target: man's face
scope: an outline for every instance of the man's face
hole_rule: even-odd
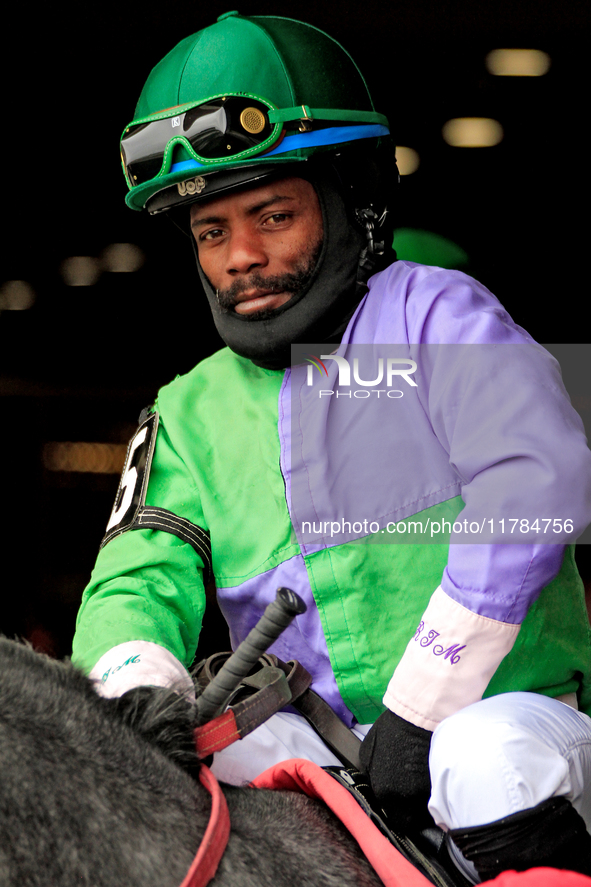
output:
[[[191,209],[191,228],[197,244],[200,264],[212,287],[216,291],[219,304],[222,310],[259,320],[273,312],[309,283],[321,251],[323,235],[322,215],[316,192],[310,183],[300,178],[290,177],[203,203],[194,204]]]

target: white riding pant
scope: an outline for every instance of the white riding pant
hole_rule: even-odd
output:
[[[211,768],[217,778],[234,785],[241,785],[248,783],[265,770],[277,763],[292,758],[303,758],[322,766],[342,766],[342,762],[330,751],[303,716],[293,713],[279,712],[247,736],[214,755],[213,763]],[[352,731],[361,741],[372,725],[356,725]]]
[[[559,701],[535,693],[515,692],[492,697],[470,705],[440,723],[436,729],[431,743],[430,764],[432,787],[429,809],[436,822],[444,829],[482,825],[535,806],[551,797],[563,796],[570,801],[586,822],[588,829],[591,824],[591,718]]]
[[[515,692],[492,697],[470,705],[440,723],[436,729],[431,743],[430,764],[432,787],[429,809],[434,819],[444,830],[482,825],[533,807],[552,797],[563,796],[569,800],[591,830],[591,718],[562,702],[535,693]],[[448,846],[451,854],[463,874],[474,884],[480,881],[474,866],[463,857],[454,843],[449,839]]]

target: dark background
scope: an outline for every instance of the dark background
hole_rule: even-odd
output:
[[[0,281],[26,280],[36,293],[29,310],[0,310],[0,465],[2,470],[0,631],[30,638],[39,647],[60,656],[69,654],[76,611],[109,515],[118,480],[117,474],[48,471],[41,456],[48,441],[125,442],[133,431],[139,411],[153,400],[159,387],[220,346],[196,280],[190,243],[164,219],[151,219],[127,209],[117,143],[151,67],[180,40],[233,7],[224,2],[131,3],[110,1],[92,5],[47,4],[31,16],[25,3],[15,7],[10,26],[5,27],[2,58],[2,184],[3,230]],[[378,109],[388,114],[397,143],[419,151],[419,171],[402,179],[397,217],[399,225],[425,228],[452,238],[470,254],[470,271],[490,287],[514,317],[541,343],[589,341],[586,301],[588,141],[587,137],[589,20],[585,3],[521,0],[390,3],[386,2],[248,2],[239,5],[242,14],[278,14],[305,20],[330,33],[346,47],[364,71]],[[147,258],[135,274],[103,273],[94,287],[67,287],[60,274],[61,261],[72,255],[99,256],[110,243],[137,243]],[[553,61],[548,75],[535,78],[492,77],[485,69],[485,53],[500,46],[546,50]],[[490,116],[502,122],[505,137],[499,146],[464,150],[447,146],[440,133],[444,121],[456,116]],[[579,556],[585,580],[591,576],[584,546]],[[591,398],[579,398],[580,411],[591,410]],[[214,622],[206,632],[217,643]]]

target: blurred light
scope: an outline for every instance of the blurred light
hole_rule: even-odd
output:
[[[467,265],[470,258],[463,248],[453,241],[434,232],[422,229],[408,228],[396,228],[394,234],[394,246],[398,259],[416,262],[421,264],[452,269],[461,269]]]
[[[61,265],[61,273],[65,283],[69,286],[89,286],[93,285],[98,281],[101,271],[99,260],[89,256],[73,256],[64,260]]]
[[[0,310],[24,310],[28,309],[34,304],[35,298],[34,290],[28,282],[21,280],[12,280],[4,282],[0,288]]]
[[[48,442],[43,446],[42,460],[45,468],[52,471],[110,474],[121,474],[128,447],[124,444],[73,442]]]
[[[420,160],[418,153],[413,149],[408,147],[396,146],[396,156],[397,164],[400,175],[409,175],[415,172],[419,168]]]
[[[144,263],[145,259],[144,253],[137,245],[129,243],[115,243],[106,247],[101,254],[101,261],[103,269],[110,272],[134,272],[140,269]]]
[[[498,144],[503,139],[503,129],[499,122],[491,118],[471,117],[449,119],[444,125],[442,131],[443,137],[447,144],[456,147],[490,147]]]
[[[547,53],[534,49],[495,49],[487,54],[485,61],[488,72],[497,76],[541,76],[547,73],[550,67],[551,61]]]

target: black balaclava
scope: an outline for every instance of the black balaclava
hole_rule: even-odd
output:
[[[324,228],[322,249],[311,279],[306,287],[292,296],[288,302],[276,309],[271,317],[258,320],[220,308],[215,292],[196,258],[200,278],[210,305],[217,330],[228,347],[236,353],[251,360],[255,365],[268,369],[283,369],[291,364],[291,345],[298,343],[339,343],[343,333],[360,300],[367,291],[367,272],[358,283],[360,254],[367,244],[366,234],[361,227],[350,218],[334,174],[324,171],[317,175],[305,176],[315,189],[320,203]],[[192,237],[194,253],[197,257],[197,245]]]

